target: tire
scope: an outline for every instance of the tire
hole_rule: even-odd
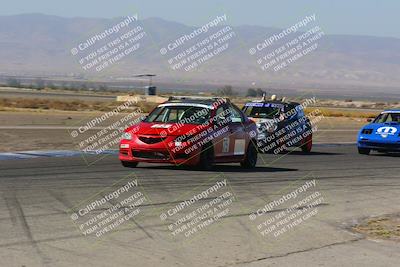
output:
[[[273,153],[273,149],[268,150],[266,149],[268,145],[267,143],[261,143],[261,141],[257,141],[259,142],[254,141],[257,145],[257,152],[260,154],[269,154]]]
[[[240,163],[243,168],[250,169],[255,168],[255,167],[257,163],[257,157],[258,155],[257,148],[254,146],[253,141],[250,141],[244,161],[243,161]]]
[[[362,148],[358,147],[358,153],[361,154],[365,155],[369,155],[371,150],[367,148]]]
[[[211,143],[204,145],[200,154],[199,164],[198,162],[197,167],[197,168],[201,170],[212,170],[214,166],[214,151],[213,146]]]
[[[121,161],[121,163],[124,167],[131,168],[136,168],[138,164],[138,162],[131,162],[125,161]]]
[[[307,153],[307,154],[311,152],[312,148],[312,135],[309,135],[304,141],[304,142],[301,146],[302,151],[303,153]]]

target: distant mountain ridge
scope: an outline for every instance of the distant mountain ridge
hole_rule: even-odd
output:
[[[347,87],[347,85],[355,87],[395,88],[400,86],[400,39],[368,36],[336,35],[325,35],[319,43],[318,49],[279,72],[261,71],[254,58],[249,55],[248,49],[256,43],[280,29],[257,26],[243,26],[231,27],[236,36],[229,41],[229,49],[190,72],[172,70],[167,62],[168,58],[160,55],[160,48],[170,41],[197,28],[157,18],[144,19],[139,21],[147,35],[141,44],[140,50],[124,58],[119,62],[103,72],[83,71],[75,57],[71,55],[71,49],[87,38],[120,21],[121,18],[110,19],[94,18],[67,18],[38,14],[24,14],[11,16],[0,16],[0,74],[33,75],[81,73],[88,77],[124,77],[137,73],[156,73],[159,79],[165,81],[181,81],[197,83],[235,84],[250,85],[255,82],[259,86],[266,84],[281,86],[294,86],[305,87],[312,85]]]

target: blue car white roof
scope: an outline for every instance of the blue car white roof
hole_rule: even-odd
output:
[[[400,113],[400,109],[394,109],[392,110],[386,110],[382,112],[382,114],[387,113]]]

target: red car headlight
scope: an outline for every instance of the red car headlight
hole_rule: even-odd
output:
[[[188,142],[193,136],[191,135],[183,135],[181,136],[177,136],[179,137],[175,138],[174,143],[175,147],[177,147],[186,146]]]
[[[122,135],[121,139],[124,140],[132,140],[132,134],[128,132],[124,132]]]

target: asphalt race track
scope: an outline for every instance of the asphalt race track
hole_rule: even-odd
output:
[[[400,204],[400,163],[398,155],[383,155],[375,153],[369,156],[359,155],[353,145],[315,147],[312,155],[304,155],[298,152],[287,154],[259,156],[257,169],[249,171],[243,170],[237,164],[219,165],[215,171],[207,172],[165,165],[140,164],[136,170],[123,168],[115,155],[107,155],[103,158],[74,156],[70,157],[45,157],[0,161],[0,266],[197,266],[349,266],[350,262],[354,266],[398,266],[400,259],[400,243],[390,241],[372,240],[351,231],[351,227],[368,217],[395,213]],[[136,180],[146,197],[146,202],[136,206],[139,213],[114,229],[99,237],[83,234],[80,227],[88,218],[72,218],[78,209],[118,188],[129,180]],[[227,205],[229,213],[222,217],[214,217],[214,222],[200,227],[192,234],[172,234],[174,218],[160,219],[165,212],[185,200],[216,184],[216,181],[226,181],[228,185],[223,188],[234,196],[234,201]],[[322,202],[312,208],[317,212],[308,218],[302,214],[303,222],[291,225],[287,231],[276,236],[272,232],[264,237],[257,229],[265,216],[272,218],[290,204],[288,201],[252,221],[249,216],[272,201],[280,198],[314,179],[316,184],[305,193],[318,193]],[[180,212],[188,214],[213,199],[209,197],[199,200]],[[98,214],[115,204],[116,198],[92,210],[92,214]]]

